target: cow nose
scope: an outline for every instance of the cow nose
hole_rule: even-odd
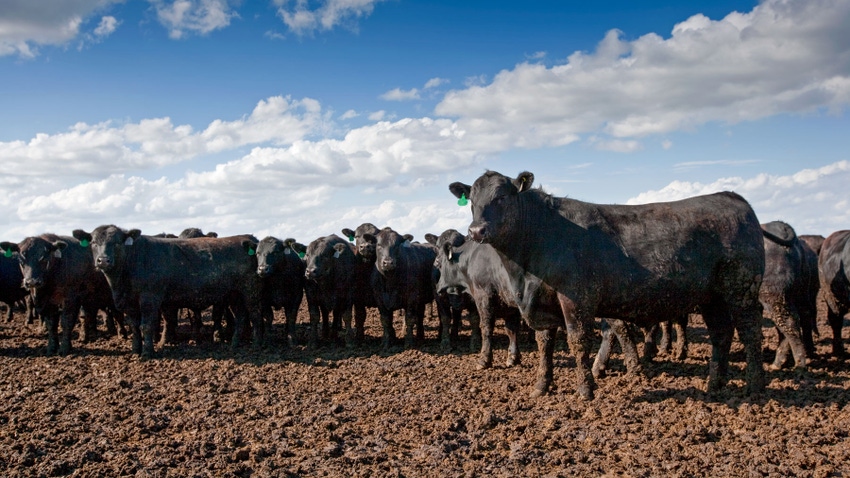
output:
[[[314,279],[316,275],[317,271],[316,268],[309,268],[305,270],[305,278],[310,279]]]
[[[382,268],[385,270],[391,270],[395,268],[395,261],[391,259],[383,259],[381,262]]]
[[[263,277],[269,274],[271,268],[267,265],[259,265],[257,269],[257,272],[259,276]]]
[[[482,242],[486,236],[487,230],[485,225],[471,225],[468,230],[470,237],[474,240],[478,242]]]

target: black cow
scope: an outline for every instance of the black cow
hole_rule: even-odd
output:
[[[832,343],[832,355],[841,358],[846,356],[841,335],[845,315],[850,309],[850,276],[846,269],[846,264],[850,264],[850,248],[848,244],[850,240],[850,230],[841,230],[833,233],[827,237],[822,246],[818,260],[821,294],[827,305],[827,318],[833,334]]]
[[[807,354],[813,352],[812,329],[816,319],[816,301],[818,289],[816,263],[812,263],[815,254],[806,244],[799,240],[793,228],[785,222],[775,221],[762,225],[765,251],[765,270],[759,296],[766,314],[773,319],[780,341],[771,369],[777,370],[781,368],[787,359],[788,350],[792,352],[796,367],[802,369],[806,368],[808,359]]]
[[[762,307],[757,297],[764,269],[764,241],[758,221],[750,205],[737,194],[726,192],[678,201],[634,206],[591,204],[567,198],[556,198],[539,189],[532,189],[533,175],[525,171],[515,179],[490,171],[478,178],[472,186],[454,182],[449,189],[458,197],[465,195],[472,204],[473,220],[468,230],[472,239],[492,244],[510,275],[511,286],[524,319],[534,330],[551,327],[548,321],[540,323],[537,310],[541,301],[559,301],[564,315],[571,352],[576,356],[577,390],[582,398],[592,398],[594,382],[588,366],[589,348],[588,332],[595,316],[627,320],[641,326],[678,317],[699,307],[709,331],[713,348],[707,390],[715,391],[727,382],[729,353],[735,329],[745,347],[747,362],[747,385],[750,392],[763,391],[765,379],[762,362]],[[543,350],[545,356],[534,393],[546,393],[552,380],[552,346]]]
[[[405,337],[405,348],[414,347],[414,327],[418,341],[424,340],[424,319],[425,307],[434,300],[434,286],[432,280],[432,270],[437,251],[433,246],[412,243],[403,236],[387,226],[376,235],[364,234],[365,240],[376,243],[376,264],[371,279],[374,297],[377,301],[383,330],[382,342],[384,349],[388,349],[396,338],[393,326],[393,311],[404,309]],[[444,337],[448,336],[447,322],[442,314]]]
[[[43,234],[39,236],[28,237],[17,244],[6,242],[0,243],[0,250],[17,252],[24,287],[33,292],[34,307],[46,324],[48,335],[47,354],[67,355],[72,349],[72,332],[83,310],[84,324],[80,334],[80,340],[89,341],[95,327],[98,310],[103,310],[115,317],[115,309],[108,286],[102,275],[94,269],[90,250],[73,237]],[[60,322],[62,329],[61,342],[58,332]],[[118,321],[124,319],[118,315]]]
[[[322,324],[321,335],[323,339],[335,339],[336,333],[344,323],[345,329],[345,338],[347,346],[354,346],[355,334],[351,322],[354,289],[353,285],[356,260],[352,246],[347,241],[334,234],[313,240],[307,247],[305,258],[306,265],[305,274],[305,294],[307,299],[310,319],[309,347],[315,347],[319,340],[319,320],[321,316]],[[333,324],[329,327],[329,315],[333,312]]]
[[[249,235],[234,236],[223,238],[167,239],[143,236],[138,229],[125,230],[113,225],[102,225],[90,233],[80,230],[74,230],[74,236],[90,242],[94,265],[107,278],[116,305],[131,317],[133,333],[133,352],[149,358],[154,355],[153,337],[161,309],[200,308],[224,302],[238,309],[231,346],[238,347],[245,324],[246,314],[252,326],[254,346],[263,344],[263,328],[260,322],[260,300],[262,284],[256,273],[256,258],[249,253],[251,243],[256,243],[257,239]]]
[[[8,308],[8,315],[6,321],[11,322],[13,314],[13,308],[17,302],[26,300],[29,291],[23,287],[23,276],[19,265],[19,261],[12,249],[4,249],[0,251],[0,302],[7,304]]]
[[[496,317],[503,317],[509,340],[509,355],[506,365],[511,366],[520,363],[520,355],[517,343],[517,333],[521,324],[521,315],[511,273],[504,265],[497,251],[490,245],[468,240],[449,231],[447,235],[455,241],[440,240],[439,254],[435,263],[440,270],[438,292],[455,289],[455,293],[469,294],[473,299],[480,317],[482,342],[477,369],[492,367],[492,332]],[[603,320],[603,345],[608,345],[608,349],[600,350],[592,368],[593,376],[601,376],[607,365],[611,334],[617,338],[623,350],[627,369],[630,373],[637,373],[640,369],[636,349],[623,322],[619,320]],[[536,334],[539,347],[552,346],[557,327],[563,327],[565,322],[560,304],[557,300],[546,301],[547,297],[540,297],[537,307],[537,322],[549,326],[537,328]],[[541,361],[545,358],[545,354],[541,354]],[[541,368],[546,366],[541,362]]]
[[[191,227],[183,230],[176,238],[186,239],[199,238],[204,237],[217,238],[218,234],[214,232],[203,233],[202,229],[198,228]]]
[[[363,223],[354,230],[347,228],[342,229],[342,233],[355,244],[355,255],[357,259],[354,274],[355,278],[353,282],[354,294],[353,300],[354,306],[354,320],[356,332],[355,343],[361,343],[364,338],[367,307],[376,309],[378,305],[373,293],[371,283],[371,276],[375,267],[375,243],[366,240],[363,234],[370,234],[372,238],[379,232],[378,228],[370,223]]]
[[[263,282],[261,309],[266,329],[270,332],[274,316],[272,311],[280,308],[284,310],[286,322],[285,327],[286,345],[294,346],[294,330],[297,318],[297,314],[304,294],[305,272],[305,263],[299,256],[297,251],[299,247],[294,239],[289,238],[283,241],[273,237],[269,236],[253,245],[257,259],[257,273]]]

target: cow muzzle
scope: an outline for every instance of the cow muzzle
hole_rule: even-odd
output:
[[[489,232],[486,224],[473,224],[469,226],[468,232],[471,238],[476,242],[483,243],[487,241]]]
[[[395,270],[397,266],[396,261],[388,259],[385,259],[380,261],[380,268],[382,272],[388,272],[393,271]]]
[[[100,256],[95,259],[95,268],[101,271],[108,271],[112,269],[113,265],[112,261],[108,258],[103,256]]]
[[[269,275],[271,271],[271,269],[269,265],[263,264],[265,265],[259,265],[257,269],[257,273],[260,278],[265,277]]]
[[[24,288],[29,289],[37,289],[43,285],[43,279],[39,278],[25,278],[23,281]]]

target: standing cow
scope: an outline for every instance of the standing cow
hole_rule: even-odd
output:
[[[537,311],[541,298],[559,301],[565,319],[570,348],[576,359],[577,391],[582,398],[592,398],[594,383],[588,366],[589,344],[588,332],[595,316],[617,318],[643,326],[684,315],[699,307],[711,336],[712,350],[707,388],[711,393],[727,382],[729,354],[735,329],[745,347],[747,362],[747,385],[750,392],[761,392],[765,381],[761,347],[762,337],[761,323],[762,309],[758,296],[764,269],[764,247],[761,229],[751,206],[737,194],[726,192],[671,202],[632,206],[591,204],[567,198],[556,198],[539,189],[532,189],[533,175],[525,171],[515,179],[490,171],[478,178],[472,186],[454,182],[449,189],[458,197],[466,196],[472,204],[473,221],[469,227],[471,239],[492,244],[510,275],[511,285],[524,320],[535,330],[549,326],[538,322]],[[541,348],[544,356],[534,394],[546,393],[552,380],[552,347]]]
[[[321,335],[323,339],[334,339],[338,331],[344,323],[346,346],[354,346],[355,334],[351,322],[354,289],[353,284],[356,259],[349,243],[334,234],[313,240],[307,247],[305,258],[306,265],[305,274],[305,294],[307,299],[310,319],[309,347],[315,347],[319,340],[319,318],[322,320]],[[333,313],[333,323],[329,325],[329,313]]]
[[[260,346],[263,341],[263,328],[260,322],[260,297],[262,284],[256,273],[256,258],[249,253],[250,244],[258,240],[252,236],[246,235],[222,238],[166,239],[143,236],[138,229],[125,230],[113,225],[102,225],[90,233],[80,230],[73,231],[75,236],[90,243],[94,265],[107,279],[116,305],[131,317],[133,333],[133,352],[151,358],[154,354],[153,337],[161,309],[202,308],[223,302],[239,310],[231,343],[234,349],[239,345],[246,316],[252,325],[254,346]]]
[[[34,294],[34,308],[42,317],[46,325],[48,334],[47,354],[67,355],[72,350],[72,332],[83,310],[84,322],[79,339],[89,341],[94,328],[98,309],[114,315],[114,306],[108,286],[102,275],[94,269],[90,250],[73,237],[44,234],[27,238],[17,244],[6,242],[0,243],[0,250],[17,252],[23,279],[23,285]],[[62,331],[61,339],[58,334],[60,324]]]
[[[371,223],[363,223],[355,229],[345,228],[341,231],[350,241],[354,242],[356,262],[353,283],[354,293],[353,300],[355,331],[356,329],[355,343],[362,343],[365,332],[365,324],[367,313],[367,308],[377,308],[378,304],[374,296],[371,285],[371,276],[375,268],[375,243],[365,239],[363,235],[368,234],[373,238],[380,230]]]
[[[283,309],[285,316],[285,336],[286,344],[290,347],[294,345],[294,332],[298,310],[301,304],[304,293],[305,271],[305,264],[298,255],[296,241],[290,238],[283,241],[273,237],[269,236],[258,242],[251,244],[255,251],[257,258],[257,274],[262,280],[263,287],[261,305],[262,314],[266,331],[270,332],[274,316],[273,309]]]
[[[833,334],[832,343],[832,355],[841,358],[846,356],[841,335],[845,315],[850,309],[850,277],[846,269],[850,261],[850,230],[841,230],[833,233],[827,237],[822,246],[818,260],[821,294],[827,305],[827,318]]]
[[[766,313],[773,319],[780,338],[780,342],[771,368],[777,370],[782,367],[790,350],[793,355],[796,367],[802,369],[806,368],[808,359],[807,354],[813,351],[812,328],[816,318],[817,278],[816,264],[812,263],[813,251],[799,239],[791,226],[781,221],[774,221],[762,225],[765,251],[765,270],[759,296]]]
[[[433,246],[413,243],[397,232],[388,227],[383,229],[377,235],[365,234],[365,240],[376,243],[376,261],[371,280],[374,296],[377,301],[383,330],[383,347],[387,350],[395,339],[395,332],[393,326],[393,314],[395,310],[404,309],[405,337],[405,348],[414,347],[414,327],[418,342],[424,340],[424,319],[425,307],[434,300],[434,286],[432,280],[432,270],[437,251]],[[442,316],[444,332],[448,332],[445,321]]]

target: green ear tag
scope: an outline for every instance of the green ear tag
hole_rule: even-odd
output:
[[[255,255],[256,252],[255,249],[251,248],[248,248],[248,255],[251,256]]]
[[[304,258],[306,254],[303,252],[298,252],[298,254],[299,258],[303,259]]]
[[[354,236],[348,236],[348,238],[350,242],[354,242],[355,239]]]
[[[463,192],[461,197],[457,202],[459,206],[464,206],[468,204],[468,201],[464,193]]]
[[[85,239],[84,239],[80,241],[80,245],[85,248],[89,246],[89,241]]]
[[[11,258],[13,254],[12,250],[8,249],[6,251],[5,249],[4,256],[7,258]]]

